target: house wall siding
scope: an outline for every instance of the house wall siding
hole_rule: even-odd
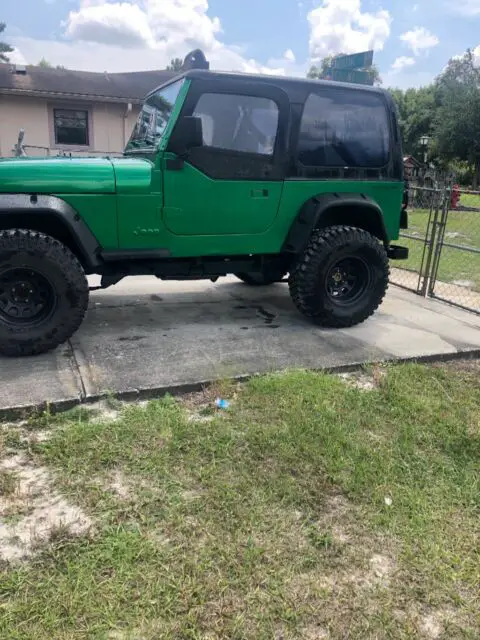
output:
[[[2,95],[0,99],[0,156],[7,157],[14,155],[13,148],[17,141],[20,128],[25,129],[25,143],[40,146],[49,146],[49,135],[47,101],[45,100],[27,97]]]
[[[83,150],[72,146],[71,152],[75,154],[108,152],[115,153],[120,153],[129,137],[134,125],[140,109],[139,105],[134,105],[131,111],[127,113],[127,104],[96,102],[92,101],[83,103],[66,99],[59,101],[33,98],[26,96],[0,95],[0,157],[10,157],[14,155],[13,148],[18,138],[18,132],[22,127],[25,131],[24,144],[49,148],[52,155],[57,153],[53,139],[51,110],[55,106],[89,109],[90,120],[90,138],[91,148]],[[45,155],[44,149],[27,149],[27,155],[32,156]],[[61,149],[71,150],[65,146]]]

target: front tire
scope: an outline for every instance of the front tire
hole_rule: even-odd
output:
[[[80,263],[71,251],[56,239],[42,233],[28,230],[13,229],[0,231],[0,354],[7,356],[30,356],[50,351],[70,338],[81,324],[88,306],[89,290],[87,279]]]
[[[373,314],[381,303],[388,287],[389,271],[389,263],[385,249],[374,236],[361,229],[345,226],[336,226],[314,231],[305,251],[296,264],[289,278],[289,287],[292,299],[298,310],[318,325],[337,328],[348,327],[361,323]]]

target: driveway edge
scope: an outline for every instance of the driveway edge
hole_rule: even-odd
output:
[[[69,398],[29,405],[12,406],[0,408],[0,420],[7,421],[12,421],[24,419],[34,414],[39,414],[48,410],[52,414],[64,412],[79,406],[91,404],[112,397],[119,400],[127,401],[150,400],[166,394],[177,396],[197,391],[214,383],[214,379],[195,382],[133,390],[84,395],[76,398]],[[354,372],[367,366],[417,362],[423,364],[480,358],[480,348],[461,351],[404,358],[400,357],[395,357],[363,362],[357,362],[332,367],[310,368],[298,367],[298,369],[335,374]],[[248,374],[243,374],[230,378],[235,381],[244,382],[258,375],[267,375],[267,371]]]

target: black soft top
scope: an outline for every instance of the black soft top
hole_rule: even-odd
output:
[[[209,82],[228,83],[232,81],[251,83],[257,83],[268,84],[282,89],[289,97],[292,102],[303,102],[308,94],[316,87],[322,86],[330,88],[342,89],[346,89],[350,91],[358,91],[374,93],[384,96],[389,96],[388,92],[381,88],[357,84],[323,80],[315,80],[307,78],[268,75],[264,74],[251,74],[236,72],[225,72],[194,69],[180,74],[170,81],[160,86],[148,95],[151,95],[167,84],[182,78],[208,80]]]

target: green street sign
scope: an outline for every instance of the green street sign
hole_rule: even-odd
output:
[[[325,76],[327,80],[331,80],[339,82],[354,83],[359,84],[370,85],[370,86],[374,84],[373,74],[367,71],[334,68],[329,70]]]
[[[335,69],[363,69],[372,66],[373,62],[373,57],[374,51],[370,49],[369,51],[333,58],[332,63],[332,67]]]

